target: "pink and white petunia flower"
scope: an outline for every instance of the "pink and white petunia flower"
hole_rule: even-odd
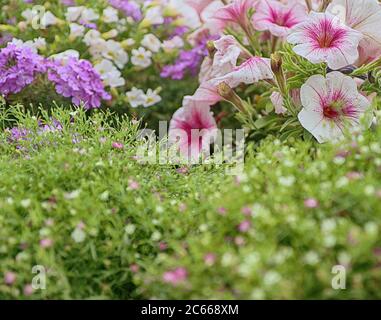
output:
[[[237,86],[242,83],[247,84],[252,84],[257,82],[261,80],[269,79],[273,79],[273,74],[271,68],[270,59],[255,56],[250,58],[244,62],[240,65],[236,67],[230,72],[221,77],[218,77],[210,81],[215,85],[217,85],[224,82],[232,88],[238,87]]]
[[[365,40],[360,44],[366,48],[370,45],[375,46],[381,46],[381,5],[378,0],[333,0],[327,8],[327,12],[338,16],[342,23],[363,34]]]
[[[213,74],[215,77],[220,76],[232,71],[236,67],[238,59],[241,54],[242,50],[237,40],[233,36],[229,35],[224,35],[218,40],[214,41],[214,45],[217,51],[214,56],[213,63]]]
[[[220,27],[224,27],[231,24],[241,26],[245,31],[247,28],[247,24],[251,22],[249,22],[248,15],[249,9],[254,7],[255,0],[233,0],[231,3],[217,10],[213,16],[213,17],[220,26]]]
[[[295,44],[294,51],[298,54],[307,59],[313,63],[319,63],[326,62],[329,68],[336,70],[354,63],[359,58],[358,49],[359,43],[362,38],[361,33],[342,24],[339,18],[329,13],[321,13],[311,12],[306,21],[297,25],[292,29],[291,34],[287,37],[287,41],[292,44]]]
[[[306,19],[307,15],[306,7],[296,2],[292,1],[286,5],[274,0],[260,0],[256,5],[256,10],[252,18],[253,24],[256,29],[260,31],[269,31],[273,35],[277,37],[282,37],[287,36],[291,28],[297,24],[302,22]]]
[[[217,125],[212,113],[208,104],[198,102],[188,97],[184,98],[183,106],[175,112],[170,122],[169,135],[169,143],[177,145],[183,157],[191,161],[197,160],[203,154],[209,154],[209,145],[215,141],[217,134]]]
[[[326,78],[321,75],[315,75],[309,78],[305,84],[301,87],[301,99],[303,108],[298,117],[301,124],[307,130],[321,143],[337,139],[342,137],[344,132],[360,126],[360,118],[370,107],[370,101],[358,91],[356,82],[350,77],[335,71],[327,75]]]
[[[195,10],[196,10],[197,14],[201,17],[202,12],[213,2],[215,1],[213,0],[185,0],[185,4],[189,5],[191,7]]]

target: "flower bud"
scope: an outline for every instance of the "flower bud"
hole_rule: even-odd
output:
[[[217,86],[217,91],[220,96],[224,99],[229,102],[234,106],[241,112],[245,112],[245,108],[241,99],[235,92],[227,83],[223,82]]]

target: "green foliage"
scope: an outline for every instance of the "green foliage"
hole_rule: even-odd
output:
[[[51,123],[52,118],[61,122],[64,130],[42,133],[38,131],[37,119],[16,108],[0,112],[0,123],[4,125],[12,118],[12,124],[30,130],[27,139],[14,143],[9,142],[10,132],[0,132],[0,276],[0,298],[40,299],[69,298],[176,298],[223,298],[227,299],[276,298],[328,298],[343,299],[380,298],[381,275],[379,266],[381,207],[380,202],[381,130],[353,136],[338,145],[324,145],[317,147],[311,142],[289,139],[283,142],[268,136],[255,150],[249,149],[243,173],[236,177],[226,175],[225,166],[191,166],[186,173],[178,173],[176,165],[140,165],[134,157],[139,144],[135,137],[138,128],[125,117],[119,118],[98,110],[89,118],[81,109],[74,113],[59,109],[40,115],[40,123]],[[37,291],[31,296],[24,296],[23,288],[33,280],[33,265],[42,265],[48,269],[46,290]],[[331,288],[332,267],[339,264],[344,265],[347,273],[346,290],[335,290]],[[163,281],[163,273],[180,267],[187,269],[187,279],[175,285]],[[14,285],[3,284],[2,276],[11,271],[17,275]],[[319,203],[316,208],[305,208],[304,200],[314,198]],[[245,220],[250,226],[244,233],[236,227]],[[43,248],[39,241],[49,238],[53,241],[51,246]],[[124,149],[112,148],[112,142],[124,143]],[[138,182],[139,188],[133,188],[131,182]],[[215,258],[204,261],[207,254]]]
[[[310,77],[314,75],[319,74],[325,75],[326,71],[326,64],[314,64],[305,59],[294,52],[291,45],[285,44],[281,51],[283,61],[283,65],[284,69],[288,76],[288,80],[287,81],[289,90],[290,89],[300,88]]]

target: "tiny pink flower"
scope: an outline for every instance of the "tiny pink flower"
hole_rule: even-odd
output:
[[[361,33],[346,26],[341,23],[339,18],[329,13],[321,13],[311,12],[306,20],[292,28],[291,33],[287,38],[288,43],[295,44],[294,51],[298,54],[313,63],[327,63],[328,67],[335,70],[339,69],[354,63],[359,57],[358,49],[359,43],[362,38]]]
[[[227,209],[223,207],[219,207],[217,210],[217,212],[221,215],[226,215],[227,211]]]
[[[332,72],[327,75],[326,78],[321,75],[315,75],[309,78],[305,84],[301,87],[301,100],[304,107],[298,116],[299,120],[303,127],[307,130],[321,143],[341,138],[345,129],[353,129],[360,126],[360,117],[370,108],[370,103],[368,99],[358,92],[356,82],[350,77],[346,76],[339,72]],[[371,118],[367,125],[371,126]]]
[[[163,281],[167,283],[169,283],[173,285],[176,285],[180,283],[185,281],[187,278],[187,271],[186,269],[182,267],[179,267],[175,269],[174,270],[168,271],[163,274]]]
[[[138,272],[140,268],[139,265],[135,264],[131,264],[130,266],[130,270],[131,272],[136,273]]]
[[[121,143],[117,142],[113,142],[112,145],[112,146],[114,149],[118,149],[120,150],[124,148],[124,145]]]
[[[245,216],[251,216],[253,212],[252,213],[252,209],[248,206],[246,206],[242,208],[241,211]]]
[[[169,142],[178,146],[181,153],[184,157],[191,161],[196,160],[204,153],[209,154],[209,146],[216,139],[217,129],[217,125],[208,105],[194,101],[188,97],[184,97],[184,106],[175,112],[170,122],[169,135]]]
[[[159,245],[159,250],[161,251],[165,251],[168,247],[167,243],[163,242],[160,242]]]
[[[4,276],[4,282],[6,285],[10,285],[14,284],[14,283],[16,280],[16,274],[12,272],[6,272]]]
[[[136,181],[132,179],[129,179],[129,181],[128,185],[131,190],[138,190],[140,188],[140,184]]]
[[[214,264],[216,260],[216,255],[212,253],[207,253],[204,257],[204,261],[207,266],[211,266],[214,265]]]
[[[184,203],[180,203],[179,206],[179,211],[181,212],[185,212],[185,211],[187,208],[186,204]]]
[[[313,209],[318,207],[319,205],[318,201],[316,199],[312,198],[309,198],[304,201],[304,205],[306,208]]]
[[[43,248],[48,248],[52,246],[53,244],[53,240],[49,238],[45,238],[41,240],[40,241],[40,247]]]
[[[238,236],[234,238],[234,242],[237,246],[241,246],[245,245],[245,239],[243,237],[239,236]]]
[[[241,222],[238,226],[238,230],[241,232],[246,232],[250,230],[251,226],[251,222],[249,220],[245,220]]]
[[[178,168],[176,171],[177,173],[182,174],[187,174],[189,171],[190,170],[186,167],[180,167],[182,168]]]
[[[296,2],[291,2],[286,5],[283,4],[278,1],[270,0],[259,0],[256,6],[256,10],[253,16],[253,23],[255,28],[260,31],[264,31],[268,30],[271,34],[277,37],[282,37],[287,36],[291,28],[297,24],[304,21],[307,15],[306,9],[303,5]]]
[[[24,286],[23,291],[24,295],[26,296],[30,296],[34,293],[34,289],[31,284],[28,284]]]

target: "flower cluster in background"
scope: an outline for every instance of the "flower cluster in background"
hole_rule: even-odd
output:
[[[145,109],[161,103],[170,113],[179,102],[171,91],[181,94],[175,85],[167,85],[173,80],[184,80],[186,89],[192,88],[202,60],[207,55],[206,42],[216,36],[215,29],[204,27],[204,21],[194,7],[178,0],[145,1],[123,0],[84,1],[80,0],[53,0],[48,2],[15,0],[2,1],[0,17],[0,72],[1,76],[0,93],[10,102],[39,103],[30,98],[29,91],[40,92],[50,104],[53,100],[59,103],[81,105],[88,109],[97,108],[102,106],[111,107],[121,112],[139,112],[144,115]],[[34,64],[34,68],[25,68],[22,66]],[[31,89],[23,91],[27,87]]]

